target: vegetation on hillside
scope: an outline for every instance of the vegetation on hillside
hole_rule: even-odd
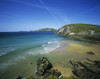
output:
[[[50,28],[42,28],[44,29],[40,29],[36,31],[47,31],[52,32],[56,32],[56,29]]]
[[[61,35],[65,36],[78,40],[80,40],[88,42],[95,42],[93,43],[98,42],[100,42],[100,25],[84,24],[69,24],[67,25],[66,25],[62,27],[58,30],[57,31],[56,33]]]
[[[71,31],[76,33],[84,31],[93,30],[96,32],[100,32],[100,25],[96,25],[88,24],[69,24],[62,27],[63,28],[69,26],[74,26],[71,30]]]

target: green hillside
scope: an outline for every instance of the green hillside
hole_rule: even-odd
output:
[[[84,31],[93,30],[96,32],[100,32],[100,25],[96,25],[88,24],[69,24],[64,26],[63,27],[63,28],[69,26],[73,26],[75,27],[71,29],[72,32],[76,32],[76,33]]]
[[[66,25],[57,30],[57,32],[56,33],[61,35],[69,37],[74,39],[79,40],[90,42],[100,42],[100,25],[84,24],[69,24],[67,25]]]
[[[40,29],[36,31],[47,31],[52,32],[56,32],[56,29],[50,28],[42,28],[44,29]]]

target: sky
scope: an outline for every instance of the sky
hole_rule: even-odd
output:
[[[37,30],[43,28],[51,28],[58,29],[63,26],[67,24],[79,23],[92,24],[100,25],[100,0],[0,0],[0,32],[5,32],[22,31],[28,31]]]

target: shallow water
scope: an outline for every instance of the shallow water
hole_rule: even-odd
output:
[[[36,64],[36,60],[40,57],[45,56],[49,58],[50,58],[50,60],[54,59],[56,58],[57,60],[57,56],[59,57],[61,57],[57,55],[56,57],[52,55],[48,55],[47,53],[51,52],[58,48],[60,45],[61,41],[65,41],[66,40],[68,42],[77,42],[79,41],[75,41],[68,38],[63,37],[59,35],[57,35],[51,32],[7,32],[9,33],[5,32],[7,33],[0,33],[0,79],[12,79],[16,78],[16,76],[20,75],[26,77],[30,75],[34,72]],[[31,63],[33,64],[30,64]]]
[[[26,69],[26,67],[23,67],[22,63],[28,63],[28,59],[29,60],[31,55],[34,56],[38,54],[39,54],[38,56],[44,53],[48,53],[54,50],[59,47],[59,42],[64,39],[65,39],[64,37],[57,35],[51,32],[4,32],[0,33],[0,77],[1,77],[0,79],[11,79],[18,75],[22,73],[22,71],[25,71]],[[35,56],[33,59],[36,61],[36,60]],[[26,66],[27,66],[27,64],[23,64]],[[29,68],[28,66],[27,68]],[[29,65],[30,67],[30,64]],[[24,75],[25,77],[25,74]]]

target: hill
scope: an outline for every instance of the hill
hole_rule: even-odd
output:
[[[66,25],[57,30],[57,32],[56,33],[61,35],[69,37],[75,39],[89,42],[100,42],[100,25],[96,25],[86,24],[69,24],[67,25]]]
[[[56,32],[56,29],[50,28],[42,28],[44,29],[35,30],[38,31],[47,31],[52,32]]]

